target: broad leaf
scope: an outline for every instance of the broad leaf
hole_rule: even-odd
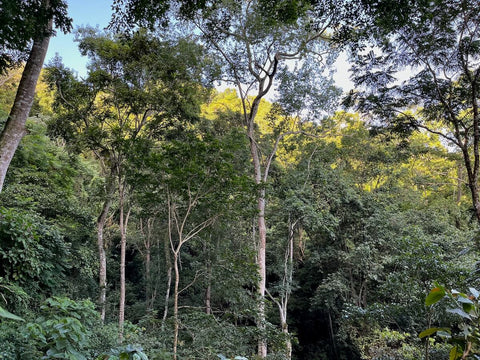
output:
[[[457,347],[459,346],[454,346],[451,350],[449,356],[449,360],[455,360],[459,359],[462,355],[463,352]]]
[[[461,303],[466,304],[473,304],[473,303],[468,297],[460,295],[457,300]]]
[[[459,315],[466,319],[471,320],[471,316],[461,309],[457,308],[453,309],[448,309],[447,312],[448,312]]]
[[[474,309],[475,311],[475,306],[473,304],[467,303],[463,303],[462,306],[463,310],[467,313],[471,313]]]
[[[428,306],[430,306],[436,303],[442,299],[444,296],[445,298],[446,293],[444,289],[439,287],[434,287],[427,296],[425,300],[425,304]]]
[[[423,331],[419,334],[419,338],[423,338],[431,335],[437,332],[441,328],[430,328]]]
[[[0,308],[0,317],[7,318],[13,320],[24,321],[24,319],[20,317],[9,312],[1,307]]]
[[[448,329],[445,329],[437,332],[437,336],[438,336],[445,339],[450,339],[451,337],[451,336],[450,332],[446,331]]]

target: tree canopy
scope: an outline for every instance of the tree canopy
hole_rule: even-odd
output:
[[[43,58],[54,21],[61,30],[70,30],[65,1],[8,1],[0,3],[0,41],[3,57],[0,93],[0,121],[6,124],[0,140],[0,156],[6,180],[0,198],[0,358],[17,359],[318,359],[473,359],[480,355],[478,253],[480,138],[478,103],[480,45],[478,3],[460,0],[358,1],[325,0],[173,1],[114,0],[110,29],[79,28],[75,40],[88,62],[86,76],[80,77],[57,56],[42,70]],[[341,51],[348,55],[356,88],[344,97],[332,78]],[[15,53],[31,55],[24,65],[13,67]],[[7,139],[18,141],[12,148]]]

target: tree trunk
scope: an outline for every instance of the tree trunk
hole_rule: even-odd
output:
[[[104,238],[104,230],[106,221],[111,204],[111,199],[110,194],[108,198],[104,203],[101,213],[97,221],[97,244],[99,255],[99,286],[100,290],[99,299],[99,305],[101,316],[101,320],[103,324],[105,320],[106,310],[106,299],[107,277],[106,249]]]
[[[258,233],[259,235],[257,253],[257,262],[259,274],[258,291],[259,298],[258,311],[258,316],[257,325],[260,331],[261,336],[258,343],[258,356],[263,359],[267,357],[267,343],[265,331],[266,329],[265,304],[266,280],[266,233],[265,210],[265,190],[263,189],[259,191],[258,204]]]
[[[174,251],[174,258],[173,256],[175,278],[174,287],[174,310],[173,308],[174,316],[174,329],[173,352],[173,359],[176,360],[177,358],[178,337],[179,333],[179,327],[178,308],[179,286],[180,277],[178,263],[178,253]]]
[[[153,222],[153,218],[146,219],[146,234],[143,228],[142,221],[139,222],[142,228],[141,230],[144,236],[145,258],[145,282],[146,280],[145,288],[146,306],[148,311],[152,309],[154,300],[153,297],[152,285],[151,276],[151,241]]]
[[[125,273],[126,257],[126,240],[128,220],[130,212],[130,208],[125,216],[124,209],[124,201],[125,199],[124,184],[119,184],[119,206],[120,214],[119,225],[121,237],[120,246],[121,244],[120,265],[120,288],[119,311],[119,337],[120,343],[123,339],[123,331],[125,312],[126,279]]]
[[[165,295],[165,299],[164,312],[162,322],[162,328],[163,330],[168,315],[169,303],[171,285],[172,277],[172,268],[170,252],[170,239],[169,237],[165,239],[164,249],[165,253],[165,260],[167,267],[167,283]]]
[[[336,344],[335,335],[333,327],[333,323],[330,311],[328,312],[329,324],[330,336],[332,343],[333,350],[335,355],[335,359],[338,359],[338,354]]]
[[[16,95],[15,100],[4,128],[0,136],[0,192],[2,191],[6,173],[16,150],[21,140],[26,133],[26,129],[25,125],[33,103],[36,85],[41,71],[48,48],[50,38],[47,36],[43,38],[35,39],[22,75]],[[52,28],[52,20],[49,20],[46,31],[51,32]]]
[[[205,293],[205,312],[207,315],[211,315],[212,311],[211,310],[211,266],[210,261],[207,265],[207,285]]]
[[[459,162],[457,165],[457,185],[456,202],[458,206],[461,202],[463,189],[464,184],[462,166]]]
[[[285,337],[285,359],[290,360],[292,357],[292,344],[288,328],[288,324],[286,320],[286,317],[285,317],[281,319],[281,325],[282,331]]]
[[[257,197],[257,220],[258,232],[257,255],[257,263],[259,274],[259,280],[257,286],[257,290],[259,298],[257,318],[257,326],[260,332],[260,337],[258,341],[258,356],[263,359],[267,357],[267,343],[265,331],[266,327],[265,308],[266,272],[266,233],[265,210],[265,189],[262,184],[262,172],[258,146],[254,138],[254,118],[258,110],[258,106],[252,109],[248,126],[248,136],[250,140],[250,149],[253,162],[255,183],[260,187]]]

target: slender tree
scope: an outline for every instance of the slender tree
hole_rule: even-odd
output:
[[[70,30],[71,20],[66,15],[66,3],[61,0],[46,0],[27,2],[9,1],[0,3],[1,22],[0,29],[0,73],[15,65],[15,60],[22,61],[24,53],[29,53],[15,99],[6,123],[0,135],[0,193],[2,190],[8,168],[15,152],[21,140],[26,133],[25,124],[33,103],[35,90],[48,48],[50,37],[53,33],[53,23],[60,27],[66,32]],[[32,45],[29,52],[28,45],[32,40]]]
[[[258,355],[262,358],[267,357],[266,322],[264,298],[266,294],[266,252],[267,240],[266,203],[266,187],[269,177],[269,173],[279,145],[286,136],[302,131],[298,123],[292,121],[291,126],[275,128],[272,142],[262,149],[261,139],[257,131],[259,124],[258,115],[263,99],[274,91],[274,81],[290,80],[287,62],[299,60],[307,61],[307,54],[315,54],[318,61],[323,56],[332,55],[328,53],[329,27],[334,23],[336,14],[328,13],[313,26],[307,4],[301,3],[294,5],[279,4],[272,6],[260,1],[252,1],[241,3],[224,1],[193,16],[193,22],[210,48],[223,60],[224,80],[235,85],[241,101],[241,112],[246,135],[249,140],[251,158],[253,167],[253,176],[257,189],[257,237],[256,242],[259,279],[257,288],[259,299],[257,324],[261,334],[258,345]],[[279,89],[294,91],[287,86]],[[278,15],[285,11],[285,15]]]

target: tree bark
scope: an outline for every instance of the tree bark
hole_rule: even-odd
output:
[[[126,260],[126,241],[127,229],[128,221],[130,213],[130,209],[128,210],[126,216],[124,211],[125,203],[124,205],[125,197],[125,193],[124,184],[120,183],[119,186],[119,207],[120,213],[119,226],[121,235],[121,239],[120,243],[121,247],[120,262],[120,288],[119,311],[119,337],[120,343],[123,339],[123,332],[125,313],[126,278],[125,274]]]
[[[144,236],[145,258],[145,278],[146,282],[145,286],[146,306],[148,311],[152,309],[154,300],[153,296],[151,276],[151,247],[152,243],[151,240],[153,223],[154,219],[150,218],[146,220],[146,234],[143,228],[142,221],[140,219],[141,230]]]
[[[165,255],[165,262],[167,266],[167,284],[165,294],[165,299],[164,312],[162,322],[162,328],[163,330],[168,315],[169,303],[170,293],[172,278],[172,265],[170,253],[170,239],[171,235],[170,235],[165,239],[164,247]],[[170,231],[169,229],[169,235]],[[170,229],[170,224],[169,227]]]
[[[174,256],[173,258],[175,278],[174,287],[174,307],[173,311],[174,321],[174,329],[173,352],[173,360],[177,360],[177,350],[178,344],[179,326],[178,307],[179,287],[180,275],[179,271],[178,260],[178,253],[174,251]]]
[[[211,305],[211,266],[210,262],[208,262],[207,267],[207,285],[205,293],[205,312],[208,316],[212,314]]]
[[[48,48],[50,37],[46,37],[35,39],[22,75],[16,95],[15,100],[4,128],[0,136],[0,192],[2,191],[7,170],[18,146],[21,140],[26,135],[26,129],[25,125],[33,103],[36,85],[41,71]],[[51,32],[52,28],[52,20],[49,20],[46,31]]]
[[[462,196],[464,183],[463,176],[462,166],[459,162],[457,165],[457,186],[456,201],[457,205],[461,203]]]
[[[97,221],[97,244],[99,255],[99,286],[100,290],[99,299],[99,305],[101,316],[101,320],[103,324],[105,320],[106,310],[106,299],[107,277],[106,249],[104,238],[104,230],[106,221],[111,204],[112,201],[109,193],[107,201],[105,200],[101,213]]]
[[[258,316],[257,325],[261,334],[258,344],[258,356],[263,359],[267,357],[267,343],[265,331],[266,329],[265,304],[266,276],[266,234],[265,211],[265,191],[264,189],[260,191],[258,201],[258,224],[259,240],[257,252],[257,262],[259,274],[260,276],[258,284],[258,294],[260,298],[258,306]]]

